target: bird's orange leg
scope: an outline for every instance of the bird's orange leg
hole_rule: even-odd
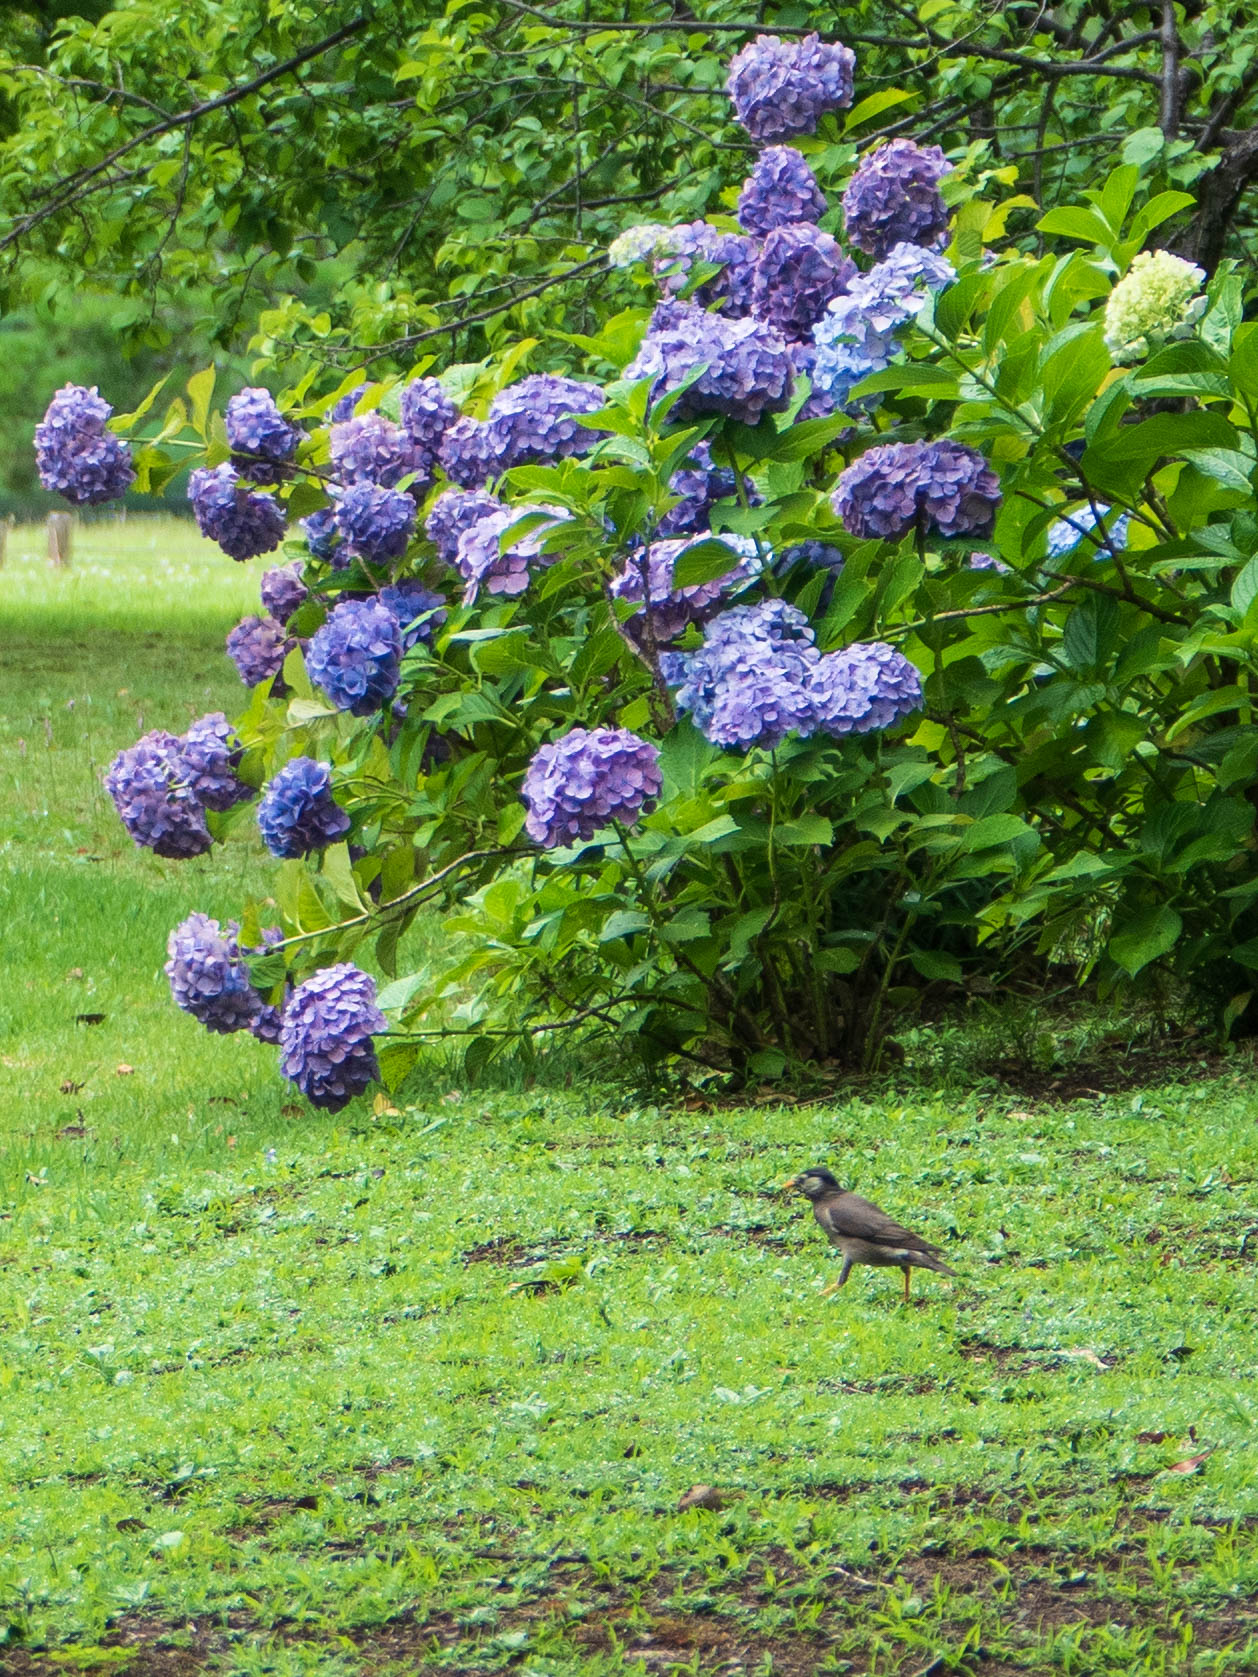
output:
[[[823,1289],[819,1297],[824,1298],[831,1296],[847,1282],[852,1266],[851,1261],[845,1259],[838,1277]]]
[[[910,1302],[910,1290],[911,1266],[905,1265],[903,1273],[904,1275],[904,1303]]]

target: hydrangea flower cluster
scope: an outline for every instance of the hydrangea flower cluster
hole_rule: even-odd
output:
[[[374,980],[350,962],[319,969],[293,992],[284,1010],[279,1042],[281,1071],[313,1105],[335,1113],[377,1079],[380,1072],[372,1035],[387,1029],[387,1022],[377,1004]]]
[[[858,643],[820,658],[813,693],[817,729],[836,737],[890,729],[921,708],[923,695],[920,675],[915,666],[896,649],[884,642]]]
[[[308,597],[308,591],[297,565],[276,566],[264,572],[260,585],[260,597],[265,611],[279,623],[284,624]]]
[[[785,339],[767,323],[754,318],[729,319],[709,314],[692,304],[663,303],[654,311],[648,332],[625,376],[632,379],[652,378],[656,398],[677,388],[696,368],[704,368],[682,396],[673,411],[676,415],[718,413],[754,426],[765,412],[778,412],[787,407],[792,386],[793,370]]]
[[[597,441],[601,433],[578,423],[575,415],[592,413],[604,405],[604,393],[599,386],[566,377],[538,373],[500,390],[490,405],[483,435],[484,455],[494,474],[525,464],[556,460],[583,453]]]
[[[301,755],[286,763],[266,786],[257,814],[258,825],[265,845],[272,855],[281,859],[295,859],[341,840],[351,828],[350,816],[332,799],[331,772],[328,765]]]
[[[667,249],[673,229],[665,225],[657,223],[645,223],[628,228],[616,237],[608,247],[608,260],[613,267],[622,268],[630,267],[637,263],[651,261],[662,251]]]
[[[922,148],[906,138],[886,141],[863,159],[851,177],[843,197],[844,224],[849,241],[859,249],[881,260],[900,242],[929,247],[946,242],[949,216],[937,183],[952,168],[940,147]]]
[[[391,611],[378,600],[343,599],[335,606],[323,626],[312,636],[305,654],[309,678],[320,687],[336,708],[362,717],[378,710],[391,699],[398,685],[402,642],[398,621]]]
[[[129,444],[105,428],[114,408],[99,395],[98,389],[68,384],[56,392],[34,434],[36,462],[41,486],[79,505],[100,504],[121,498],[135,479]]]
[[[1094,510],[1091,506],[1082,507],[1054,522],[1047,532],[1047,557],[1059,560],[1091,536],[1099,521],[1106,519],[1111,510],[1109,504],[1099,503]],[[1103,538],[1087,540],[1087,545],[1094,555],[1104,552],[1112,554],[1122,552],[1126,547],[1130,524],[1130,514],[1123,513],[1114,521]]]
[[[379,603],[392,614],[401,635],[401,650],[404,654],[418,644],[431,644],[436,631],[447,617],[444,598],[415,580],[408,580],[384,587],[379,591]]]
[[[542,504],[518,503],[490,513],[465,528],[458,537],[455,566],[466,582],[464,604],[474,603],[482,587],[489,593],[511,597],[524,593],[530,582],[530,565],[540,557],[546,563],[541,547],[553,523],[545,523],[511,538],[504,550],[502,542],[503,535],[525,517],[544,513],[552,521],[566,517],[560,509]]]
[[[285,420],[270,392],[261,387],[248,387],[232,397],[227,404],[224,416],[227,439],[232,451],[232,464],[238,475],[260,484],[273,485],[282,481],[287,474],[303,433]]]
[[[400,396],[400,415],[402,427],[428,468],[435,462],[445,433],[458,418],[457,409],[436,377],[424,377],[412,381],[405,386]]]
[[[812,170],[797,148],[782,145],[764,148],[739,195],[737,210],[739,223],[748,234],[764,237],[775,229],[794,224],[818,222],[828,207]]]
[[[250,1028],[264,1008],[263,1000],[251,984],[249,970],[242,956],[238,941],[239,928],[234,922],[222,928],[217,920],[200,913],[193,913],[171,932],[167,943],[168,960],[164,968],[175,1004],[213,1033],[228,1034]]]
[[[724,233],[707,222],[697,221],[670,229],[654,264],[654,274],[660,290],[666,297],[676,297],[691,287],[696,264],[719,264],[721,270],[695,285],[689,300],[701,307],[715,307],[718,312],[734,316],[746,313],[750,306],[756,261],[759,254],[759,242],[739,235]]]
[[[318,510],[300,521],[300,526],[312,557],[338,568],[338,562],[334,556],[341,545],[341,538],[336,521],[336,507],[330,506]],[[341,568],[349,561],[347,556],[340,561]]]
[[[351,484],[339,493],[335,507],[335,525],[343,545],[332,550],[331,563],[341,569],[355,556],[373,564],[386,564],[404,556],[416,519],[416,504],[410,495],[365,480]]]
[[[271,678],[279,676],[288,653],[295,644],[278,621],[270,615],[254,615],[245,618],[229,632],[226,641],[226,649],[244,684],[252,688]]]
[[[752,312],[773,324],[787,339],[807,339],[828,305],[845,290],[857,273],[855,264],[846,256],[832,236],[808,223],[777,228],[766,236],[755,268],[752,292]]]
[[[232,726],[221,711],[204,716],[191,724],[179,742],[187,782],[194,795],[206,809],[224,812],[252,796],[252,789],[238,779],[237,773],[243,753],[243,747]]]
[[[897,539],[917,527],[944,537],[991,534],[1001,497],[999,480],[982,456],[964,444],[944,440],[881,445],[868,450],[843,472],[831,500],[848,533],[864,538]]]
[[[222,713],[213,713],[194,722],[182,738],[156,729],[116,756],[104,777],[104,784],[127,831],[137,846],[151,849],[159,856],[182,860],[209,851],[212,841],[205,818],[206,810],[224,811],[253,794],[236,776],[242,748]]]
[[[655,643],[660,646],[676,638],[690,623],[701,621],[709,607],[753,575],[759,559],[753,539],[730,534],[714,537],[706,530],[690,537],[653,542],[643,553],[632,558],[610,585],[612,598],[637,604],[640,608],[627,619],[625,629],[640,640],[643,632],[637,621],[643,616],[642,603],[646,596],[646,611]],[[675,566],[682,555],[700,542],[718,540],[730,549],[731,568],[720,576],[700,583],[678,586],[674,583]]]
[[[367,384],[363,383],[352,388],[338,399],[328,415],[328,423],[332,424],[347,420],[353,416],[358,402],[367,389]]]
[[[329,436],[331,466],[338,481],[342,486],[363,483],[392,488],[405,476],[416,475],[415,489],[422,491],[430,480],[429,461],[406,432],[380,412],[374,411],[331,425]]]
[[[667,537],[683,535],[706,530],[710,522],[711,509],[717,502],[734,497],[737,492],[737,478],[730,468],[718,468],[713,461],[710,446],[706,440],[701,440],[692,449],[687,463],[674,473],[669,484],[670,492],[680,497],[679,501],[664,514],[658,525],[659,535]],[[752,491],[748,498],[757,499]]]
[[[236,468],[227,462],[213,468],[198,468],[190,474],[188,494],[199,529],[204,536],[216,542],[229,557],[241,562],[278,548],[285,531],[285,517],[278,501],[270,493],[250,491],[238,483]]]
[[[843,295],[832,301],[812,331],[817,351],[811,376],[815,390],[824,391],[835,407],[847,407],[849,393],[854,384],[890,365],[898,349],[897,333],[920,312],[929,292],[943,289],[955,279],[955,270],[944,258],[922,247],[900,242],[866,274],[854,276]]]
[[[1189,336],[1208,304],[1200,290],[1207,277],[1201,268],[1167,251],[1138,252],[1124,278],[1114,287],[1106,304],[1104,341],[1114,363],[1121,365],[1142,361],[1166,340]]]
[[[1011,567],[1006,563],[997,557],[982,551],[974,551],[969,554],[966,561],[967,568],[977,571],[988,571],[1000,574],[1011,574]]]
[[[433,502],[425,522],[425,533],[435,545],[438,557],[444,564],[453,565],[457,557],[459,539],[464,530],[503,508],[503,503],[487,492],[455,488],[442,491]]]
[[[483,486],[490,474],[490,463],[485,440],[485,424],[465,415],[456,420],[444,433],[438,453],[438,461],[449,480],[462,488],[474,489]]]
[[[822,114],[847,108],[852,98],[855,54],[842,44],[823,42],[815,33],[792,43],[771,35],[760,35],[742,49],[730,63],[727,85],[738,120],[754,141],[770,141],[815,132]]]
[[[542,746],[531,759],[523,784],[522,797],[527,809],[525,829],[534,841],[547,848],[589,839],[613,821],[630,828],[657,797],[662,785],[657,747],[626,729],[573,729],[559,741]]]

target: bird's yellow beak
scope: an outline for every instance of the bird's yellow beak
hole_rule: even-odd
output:
[[[787,1190],[796,1188],[800,1180],[799,1176],[795,1174],[783,1180],[780,1185],[782,1190]]]

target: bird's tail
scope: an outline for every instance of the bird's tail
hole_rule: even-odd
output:
[[[934,1250],[914,1252],[913,1257],[913,1264],[917,1267],[923,1267],[935,1272],[951,1276],[956,1276],[958,1272],[946,1263]]]

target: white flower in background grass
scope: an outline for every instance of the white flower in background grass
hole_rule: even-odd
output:
[[[1201,268],[1167,251],[1137,253],[1127,275],[1115,286],[1105,308],[1105,343],[1116,365],[1132,364],[1144,359],[1169,338],[1187,336],[1206,308],[1207,298],[1199,291],[1207,276]]]

